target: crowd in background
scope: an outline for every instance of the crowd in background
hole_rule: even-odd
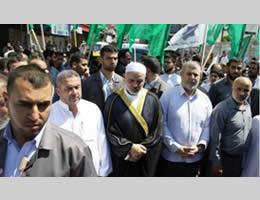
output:
[[[50,113],[46,119],[57,126],[78,135],[89,148],[93,164],[85,164],[92,169],[86,173],[81,173],[77,170],[73,171],[73,176],[164,176],[168,177],[215,176],[259,176],[259,61],[255,58],[250,58],[245,62],[238,58],[228,58],[225,51],[213,64],[213,54],[203,68],[200,55],[196,53],[182,55],[176,51],[166,51],[162,65],[158,58],[143,54],[138,62],[132,62],[132,54],[127,50],[119,50],[111,44],[102,48],[100,57],[88,56],[89,52],[84,55],[78,48],[74,47],[68,52],[57,52],[54,45],[49,45],[44,52],[38,52],[34,50],[25,50],[17,41],[16,44],[9,43],[2,49],[0,61],[0,127],[4,135],[9,133],[9,128],[15,126],[8,121],[15,121],[15,116],[8,113],[10,94],[7,90],[9,82],[8,77],[20,68],[21,73],[27,73],[23,66],[29,66],[39,68],[49,76],[51,83],[51,104]],[[13,166],[9,158],[5,164],[4,176],[22,176],[11,170],[6,173],[7,167],[20,166],[20,162]],[[33,171],[30,175],[41,176],[59,176],[59,173],[42,174],[38,171],[34,175]],[[21,145],[17,153],[18,158],[25,146]],[[15,80],[19,75],[13,75]]]

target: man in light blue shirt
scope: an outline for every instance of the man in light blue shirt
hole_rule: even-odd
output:
[[[164,145],[161,156],[162,156],[159,164],[158,173],[159,176],[170,176],[189,177],[197,175],[200,162],[203,156],[203,152],[207,147],[209,140],[209,121],[212,110],[212,106],[210,101],[206,94],[197,89],[203,71],[198,63],[194,61],[189,61],[184,64],[181,73],[181,78],[182,80],[181,85],[176,86],[167,90],[161,97],[161,102],[163,111],[164,125],[164,132],[163,139]]]

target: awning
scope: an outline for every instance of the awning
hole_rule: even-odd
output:
[[[84,32],[89,32],[89,26],[85,24],[82,24],[81,27]]]

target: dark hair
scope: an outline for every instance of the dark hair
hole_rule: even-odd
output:
[[[252,59],[250,62],[250,64],[252,64],[256,65],[258,70],[259,70],[259,63],[255,60]]]
[[[44,57],[47,61],[47,57],[51,57],[56,53],[54,51],[50,50],[46,50],[43,52],[44,56]]]
[[[156,57],[148,56],[144,56],[142,61],[146,68],[147,66],[148,70],[149,68],[151,72],[158,74],[160,74],[161,70],[161,66],[160,63]]]
[[[243,61],[239,58],[231,58],[227,64],[227,66],[230,66],[232,62],[233,63],[238,63],[238,64],[242,63],[243,65]]]
[[[197,61],[195,62],[201,63],[201,59],[199,55],[195,55],[192,57],[192,61]]]
[[[164,59],[169,59],[174,63],[176,63],[177,55],[172,54],[170,53],[166,53]]]
[[[56,57],[61,56],[63,57],[65,55],[61,52],[55,52]]]
[[[70,65],[72,65],[72,63],[77,62],[75,63],[80,63],[80,59],[86,59],[86,55],[85,57],[82,53],[77,53],[73,54],[70,60]]]
[[[127,57],[126,56],[126,53],[129,52],[129,53],[131,52],[127,49],[121,49],[118,54],[118,59],[123,58]]]
[[[210,72],[210,74],[213,73],[217,74],[221,79],[222,77],[223,79],[224,75],[223,71],[213,68],[212,68]]]
[[[15,68],[10,74],[8,78],[8,82],[7,87],[8,93],[10,94],[14,83],[17,78],[22,78],[27,81],[30,82],[34,89],[35,88],[41,88],[45,86],[49,83],[51,82],[50,75],[43,70],[36,64],[28,64],[30,65],[25,65]]]
[[[106,52],[113,53],[117,53],[118,51],[118,50],[115,46],[111,45],[107,45],[103,47],[100,52],[101,57],[104,56],[105,51]]]

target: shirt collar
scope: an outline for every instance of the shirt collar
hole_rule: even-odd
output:
[[[140,97],[141,91],[140,93],[141,89],[137,94],[138,95],[131,95],[128,93],[126,88],[124,88],[124,93],[130,101],[131,102],[132,102]]]
[[[181,96],[186,95],[188,97],[187,93],[186,93],[185,89],[184,89],[182,84],[178,85],[179,87],[178,86],[179,90],[179,95]],[[195,98],[198,94],[198,89],[196,88],[195,92],[191,98]]]
[[[158,81],[159,79],[159,77],[156,78],[156,79],[149,83],[147,83],[150,88],[153,88]]]
[[[7,139],[8,143],[11,143],[15,141],[15,140],[12,135],[11,124],[10,120],[9,122],[6,129],[5,130],[3,136]],[[46,126],[46,122],[44,125],[37,136],[32,140],[30,140],[35,142],[35,145],[37,149],[42,138],[42,136]]]
[[[232,96],[228,97],[228,101],[227,99],[229,105],[233,106],[232,107],[232,108],[242,111],[246,110],[246,108],[248,105],[247,101],[245,101],[245,104],[243,108],[240,108],[239,106],[234,100]]]
[[[72,112],[69,110],[69,106],[60,100],[58,102],[62,108],[68,112]],[[80,103],[81,103],[81,98],[77,104],[77,108],[78,108]],[[79,112],[80,112],[79,108],[78,111]]]
[[[104,83],[112,81],[113,83],[115,80],[115,76],[113,71],[113,74],[111,80],[107,80],[105,76],[101,70],[100,71],[100,76],[103,83],[104,85]]]

